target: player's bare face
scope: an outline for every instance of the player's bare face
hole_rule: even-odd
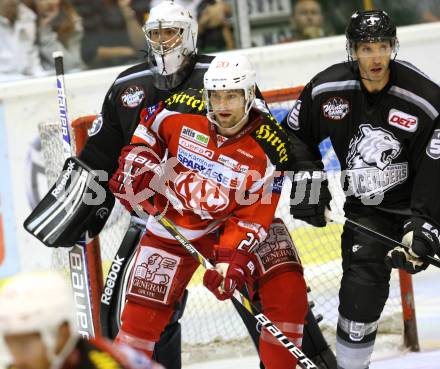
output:
[[[169,51],[180,45],[182,41],[181,37],[182,31],[180,28],[159,28],[157,29],[152,29],[148,34],[148,38],[153,49],[161,54],[164,54]]]
[[[380,91],[388,83],[389,77],[389,66],[392,52],[392,48],[389,41],[383,42],[362,42],[358,44],[355,52],[355,56],[358,61],[359,68],[362,79],[362,81],[369,92]]]
[[[48,359],[46,347],[39,333],[28,333],[24,334],[5,335],[5,341],[13,360],[13,367],[17,369],[49,369],[51,365]]]
[[[243,90],[215,90],[209,92],[209,98],[211,107],[215,116],[216,122],[219,124],[220,128],[227,128],[234,127],[243,117],[245,113],[245,99]]]

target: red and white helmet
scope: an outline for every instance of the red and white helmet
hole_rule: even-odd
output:
[[[68,322],[72,333],[76,331],[76,326],[74,322],[74,310],[71,289],[66,279],[61,275],[55,272],[34,272],[19,274],[11,278],[0,290],[0,334],[4,336],[39,332],[46,346],[50,361],[55,359],[55,347],[58,334],[58,329],[62,323]],[[73,333],[72,337],[77,336]]]
[[[242,119],[239,123],[248,116],[249,112],[252,107],[255,100],[256,76],[256,72],[246,56],[226,53],[215,57],[212,61],[207,71],[204,76],[204,97],[207,108],[207,117],[212,123],[217,124],[209,100],[209,91],[218,90],[243,90],[245,99],[245,113]]]
[[[149,16],[143,28],[146,37],[149,50],[153,55],[157,66],[157,72],[162,75],[170,75],[179,71],[185,62],[186,58],[195,55],[196,51],[198,24],[189,11],[182,6],[172,1],[164,1],[151,9]],[[166,48],[159,42],[154,42],[151,38],[151,31],[162,29],[176,29],[175,40]]]

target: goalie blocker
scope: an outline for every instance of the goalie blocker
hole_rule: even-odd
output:
[[[62,172],[56,182],[24,222],[24,228],[48,247],[72,247],[86,231],[88,237],[93,238],[101,231],[114,205],[115,200],[113,195],[107,191],[108,174],[103,171],[94,171],[78,158],[70,157],[65,161]]]

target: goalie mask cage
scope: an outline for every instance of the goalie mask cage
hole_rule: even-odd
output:
[[[304,268],[306,281],[311,290],[308,297],[314,304],[313,313],[317,316],[323,316],[320,325],[328,342],[334,347],[338,313],[337,309],[339,284],[342,274],[340,251],[340,239],[342,231],[342,224],[330,224],[323,228],[315,228],[292,218],[289,211],[291,181],[286,181],[277,210],[277,216],[282,218],[291,233],[300,254]],[[230,302],[219,302],[202,284],[202,269],[199,268],[188,286],[189,296],[184,315],[181,320],[183,345],[182,354],[184,363],[202,361],[207,358],[239,356],[255,353],[252,343],[240,318]],[[390,295],[381,317],[377,341],[396,346],[403,345],[414,351],[419,350],[411,278],[407,273],[393,270],[390,285]],[[128,227],[130,216],[117,201],[112,213],[104,229],[99,236],[100,240],[90,247],[87,256],[92,289],[91,293],[94,321],[99,322],[99,297],[102,290],[102,286],[112,260]],[[62,168],[62,149],[58,123],[45,123],[40,126],[40,134],[47,175],[49,184],[53,184]],[[324,164],[328,173],[330,190],[332,194],[332,211],[343,215],[344,196],[339,181],[340,171],[338,162],[329,140],[324,140],[320,146]],[[275,117],[280,121],[293,105],[301,92],[302,87],[295,87],[262,92],[266,101]],[[96,116],[85,116],[72,121],[72,127],[77,153],[81,150],[87,138],[87,132]],[[68,270],[67,254],[66,250],[57,249],[53,252],[52,267]]]

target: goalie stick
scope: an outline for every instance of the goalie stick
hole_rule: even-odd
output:
[[[327,209],[326,208],[325,217],[329,220],[346,225],[355,231],[362,232],[367,235],[376,239],[383,243],[387,244],[390,249],[394,246],[390,246],[390,244],[399,246],[405,249],[409,249],[410,248],[406,245],[374,230],[369,228],[364,225],[349,219],[341,215],[337,215]],[[440,260],[432,256],[428,255],[420,259],[440,268]]]
[[[235,290],[232,298],[236,301],[244,306],[266,330],[280,342],[298,361],[298,365],[305,369],[317,369],[319,368],[295,345],[284,335],[282,331],[278,328],[262,313],[251,303],[252,302],[237,290]],[[173,238],[177,240],[206,270],[214,267],[178,230],[175,224],[160,213],[152,204],[146,201],[142,204],[146,208],[145,210],[159,222]],[[141,206],[137,204],[136,214],[145,214]]]
[[[92,311],[90,288],[90,283],[87,266],[86,238],[85,236],[76,243],[68,253],[70,275],[72,284],[76,314],[76,318],[79,334],[86,338],[95,336]],[[72,146],[68,116],[66,98],[64,78],[63,52],[57,51],[52,54],[55,64],[57,86],[58,106],[60,120],[63,154],[64,160],[72,156]]]

